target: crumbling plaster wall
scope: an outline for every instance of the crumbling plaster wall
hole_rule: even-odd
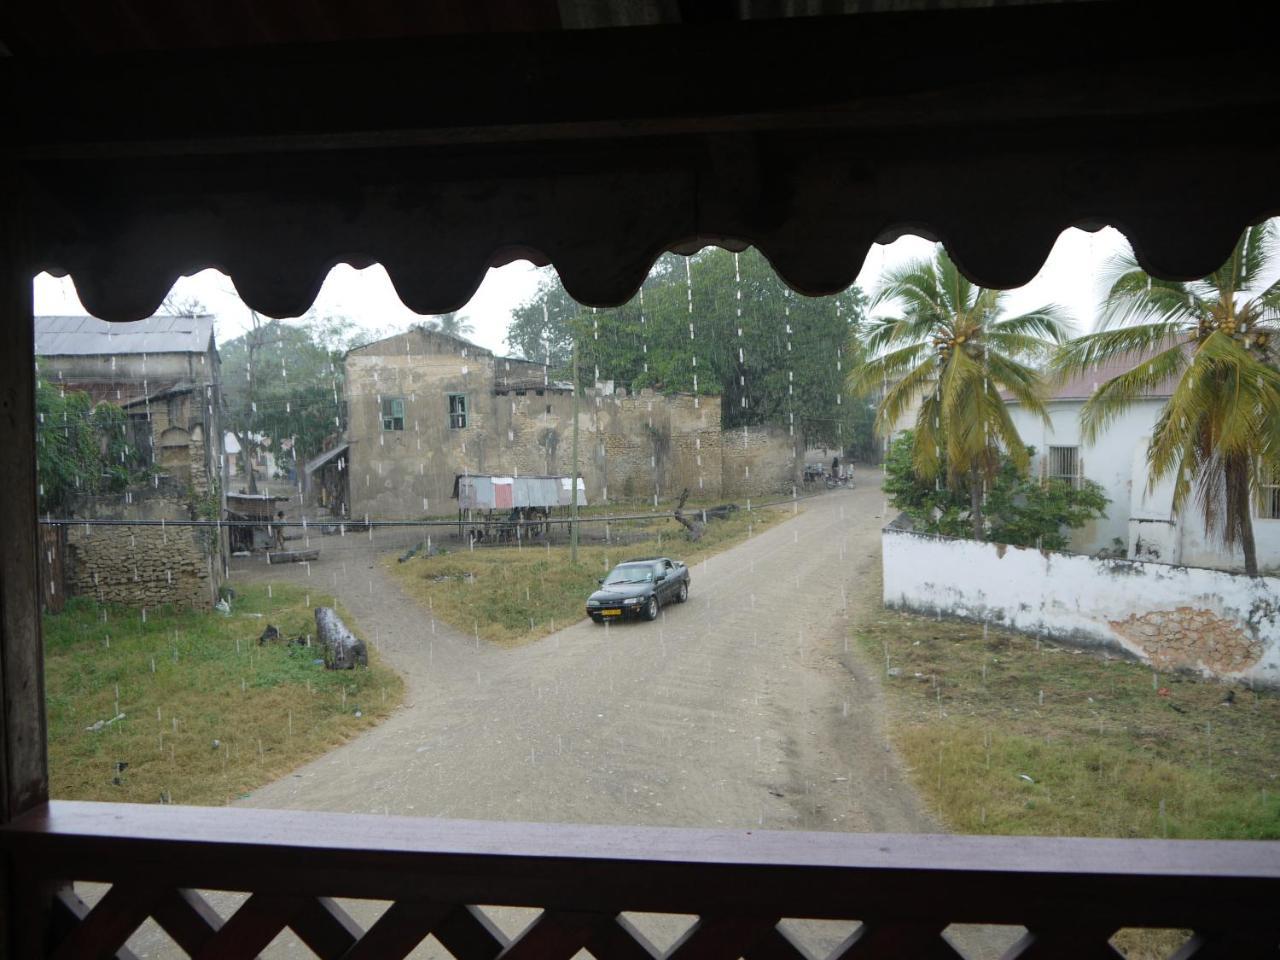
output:
[[[538,365],[501,358],[457,339],[420,331],[411,331],[350,353],[346,365],[349,415],[351,514],[379,518],[448,514],[457,509],[451,493],[455,475],[461,472],[536,475],[572,473],[573,399],[571,391],[550,384],[536,385]],[[695,499],[790,494],[799,467],[793,443],[785,430],[758,427],[722,433],[720,397],[590,390],[579,402],[579,462],[590,502],[676,497],[686,487]],[[404,400],[405,430],[382,430],[382,401],[389,396]],[[447,394],[460,393],[467,397],[468,419],[465,430],[449,427]]]
[[[352,516],[399,517],[449,513],[457,507],[450,500],[455,473],[466,471],[478,473],[487,472],[500,435],[493,392],[494,358],[490,352],[465,346],[461,341],[413,331],[378,343],[376,352],[353,351],[346,360],[350,478]],[[382,402],[389,398],[404,400],[404,429],[383,430]],[[456,429],[450,426],[448,394],[463,394],[467,399],[467,427]]]
[[[1216,570],[1123,560],[1112,560],[921,534],[892,525],[883,532],[884,603],[889,607],[984,621],[1070,643],[1110,649],[1166,669],[1191,669],[1203,674],[1280,686],[1280,578],[1246,576]]]
[[[388,517],[447,514],[457,508],[451,497],[455,472],[568,475],[572,471],[573,400],[571,392],[552,388],[494,394],[475,385],[485,381],[493,360],[472,358],[463,374],[457,361],[378,357],[378,364],[349,364],[352,516]],[[687,488],[695,498],[716,499],[726,495],[719,397],[665,396],[644,392],[635,396],[603,395],[591,390],[579,403],[579,463],[590,501],[670,498]],[[752,429],[746,444],[735,431],[737,457],[728,472],[734,497],[789,491],[794,465],[790,445],[779,442],[780,431]],[[392,392],[405,399],[405,431],[381,430],[381,398]],[[467,429],[448,430],[445,394],[464,391],[470,400]],[[771,455],[785,459],[781,467],[767,462]]]

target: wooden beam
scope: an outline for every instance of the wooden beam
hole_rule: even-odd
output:
[[[1048,119],[1174,115],[1236,103],[1263,117],[1277,98],[1277,67],[1266,46],[1260,9],[1226,0],[1215,13],[1234,28],[1231,45],[1218,49],[1202,44],[1195,24],[1170,7],[1154,19],[1141,4],[1075,3],[739,22],[709,22],[604,30],[464,35],[410,40],[146,53],[103,58],[11,58],[0,66],[0,85],[14,90],[12,135],[34,156],[133,156],[474,144],[849,127],[886,132],[932,124],[960,133],[969,124],[1015,124]]]
[[[5,546],[0,552],[0,694],[3,698],[0,774],[0,821],[8,821],[48,799],[46,736],[36,526],[35,411],[32,277],[27,266],[21,231],[22,218],[14,175],[10,166],[3,178],[5,189],[0,195],[0,268],[4,280],[0,289],[0,450],[5,451],[0,463],[0,542]]]
[[[5,453],[0,458],[0,560],[0,824],[9,821],[48,800],[47,752],[36,524],[35,411],[32,279],[25,247],[22,179],[10,157],[0,154],[0,449]],[[45,933],[40,916],[46,905],[27,872],[15,872],[15,864],[6,857],[0,881],[0,952],[11,948],[15,955],[33,948],[33,939],[19,944],[10,939],[17,934],[38,939]],[[12,916],[25,916],[20,931],[8,922]]]
[[[1061,927],[1064,916],[1088,917],[1092,926],[1167,926],[1208,930],[1271,929],[1280,885],[1280,845],[1274,842],[1129,840],[1034,837],[887,835],[529,824],[247,809],[54,802],[0,830],[0,845],[51,879],[114,882],[124,878],[163,887],[265,891],[284,897],[326,896],[389,900],[405,898],[455,904],[498,903],[614,916],[621,911],[875,920],[879,924],[974,923],[1021,924],[1031,929]],[[442,943],[467,942],[466,952],[496,956],[504,946],[500,937],[476,927],[481,918],[450,914],[451,920],[432,928]]]

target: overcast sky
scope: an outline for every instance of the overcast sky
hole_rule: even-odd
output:
[[[1011,293],[1009,310],[1019,312],[1049,303],[1061,304],[1076,320],[1081,330],[1091,330],[1099,297],[1098,278],[1100,267],[1116,252],[1129,250],[1123,235],[1110,228],[1091,234],[1073,228],[1063,232],[1036,279]],[[402,330],[419,318],[400,302],[385,271],[378,265],[361,271],[341,264],[330,273],[313,308],[320,314],[346,315],[362,327],[390,332]],[[524,261],[491,270],[470,303],[462,311],[476,328],[470,339],[502,355],[508,351],[505,338],[512,310],[534,294],[540,275],[553,268],[536,268]],[[179,298],[196,297],[218,318],[217,335],[220,342],[236,337],[247,326],[248,310],[236,295],[230,279],[212,269],[179,280],[174,289]],[[856,282],[865,290],[872,291],[883,268],[913,257],[930,256],[934,244],[917,237],[904,237],[890,245],[873,247]],[[71,280],[42,274],[35,279],[36,314],[84,314]]]

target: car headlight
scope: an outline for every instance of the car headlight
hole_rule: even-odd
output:
[[[628,605],[634,605],[639,604],[643,602],[644,598],[638,596],[636,597],[632,597],[626,598],[623,602]]]

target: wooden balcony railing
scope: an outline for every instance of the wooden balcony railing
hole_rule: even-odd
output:
[[[599,827],[438,820],[258,810],[53,802],[3,828],[2,841],[21,911],[9,921],[18,928],[18,956],[127,957],[126,941],[149,916],[191,957],[254,957],[287,927],[320,958],[399,958],[430,935],[459,960],[566,960],[584,948],[598,960],[813,960],[779,922],[785,918],[859,921],[861,925],[830,953],[831,960],[961,956],[941,934],[950,923],[1019,925],[1028,931],[1004,956],[1022,959],[1119,957],[1107,940],[1121,927],[1164,927],[1196,930],[1177,957],[1275,957],[1280,939],[1280,843],[928,836]],[[656,950],[622,912],[697,915],[698,921],[664,953]],[[538,908],[536,920],[510,942],[477,904]],[[363,930],[332,898],[392,902],[376,921]],[[249,893],[232,915],[222,918],[197,890]],[[75,880],[110,885],[91,909],[72,891]]]

